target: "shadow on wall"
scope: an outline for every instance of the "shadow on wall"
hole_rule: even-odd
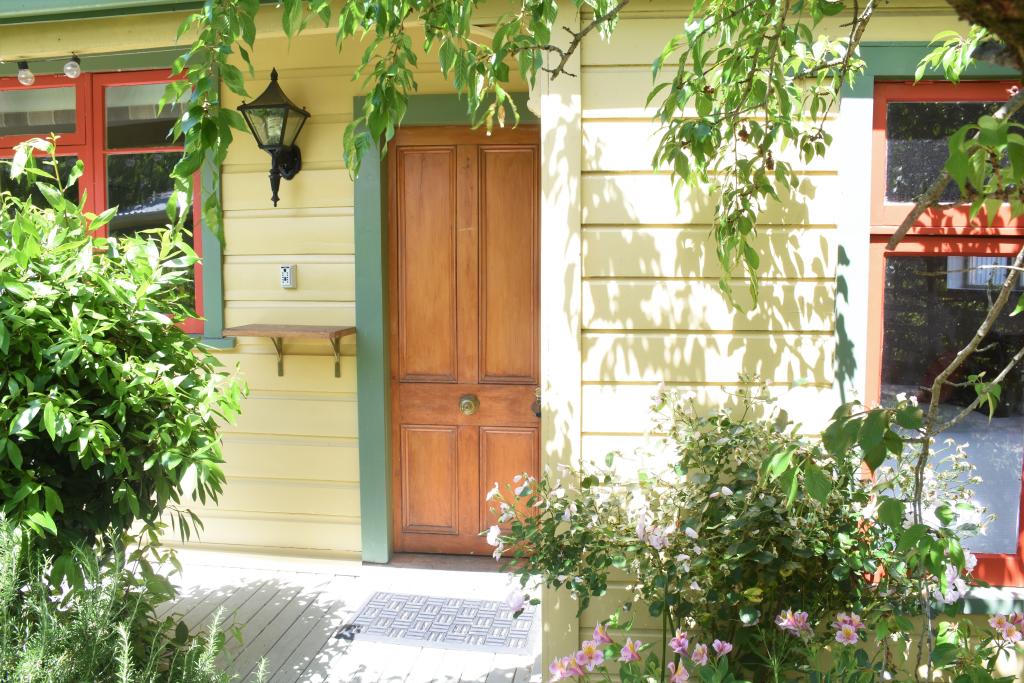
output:
[[[735,393],[739,377],[757,377],[781,393],[798,384],[805,397],[793,404],[807,408],[791,417],[814,428],[829,416],[836,402],[831,395],[837,372],[835,303],[837,292],[845,291],[845,283],[836,284],[835,203],[820,186],[830,185],[831,175],[806,175],[798,192],[766,206],[755,246],[761,257],[761,290],[755,305],[746,279],[730,280],[738,308],[732,307],[719,287],[720,267],[711,230],[716,198],[694,189],[682,188],[677,206],[669,174],[586,173],[583,177],[583,353],[584,415],[609,410],[598,403],[637,397],[642,388],[650,396],[659,382],[695,389],[698,404],[710,409],[741,404]],[[585,429],[610,434],[642,431],[647,425],[630,426],[610,415],[612,422],[584,418]],[[838,365],[842,373],[852,373],[852,354],[842,350]],[[830,393],[826,406],[821,395]]]

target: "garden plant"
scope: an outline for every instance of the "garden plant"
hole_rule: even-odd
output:
[[[996,663],[1024,636],[1024,615],[993,616],[987,627],[978,627],[960,614],[975,560],[959,540],[979,531],[987,516],[972,500],[973,471],[961,449],[951,447],[940,470],[929,469],[922,501],[930,523],[916,525],[910,512],[913,490],[906,440],[921,427],[921,408],[905,397],[892,409],[866,412],[844,407],[821,439],[799,436],[786,418],[749,393],[737,412],[705,416],[676,391],[662,390],[656,398],[657,432],[667,434],[660,454],[610,454],[602,467],[591,466],[582,480],[518,477],[511,486],[494,488],[490,498],[501,523],[488,532],[498,558],[505,556],[525,587],[538,574],[547,586],[569,590],[583,614],[595,597],[608,595],[609,580],[625,580],[630,596],[588,635],[579,649],[550,663],[551,680],[586,679],[623,681],[852,681],[913,680],[922,668],[953,681],[1013,680],[996,676]],[[940,618],[934,645],[921,636],[919,604],[923,595],[930,607],[925,619]],[[639,611],[660,622],[654,638],[631,635]],[[513,594],[515,607],[538,598]],[[872,450],[876,440],[885,445],[885,453]]]
[[[212,662],[224,636],[211,634],[203,644],[194,644],[184,624],[155,619],[155,607],[174,595],[165,573],[178,561],[159,541],[172,530],[187,538],[202,526],[187,504],[216,501],[224,482],[218,427],[236,416],[245,385],[222,369],[213,356],[175,323],[195,314],[185,304],[190,271],[198,258],[184,240],[184,212],[170,206],[169,228],[108,238],[96,236],[117,211],[89,214],[75,184],[82,172],[81,160],[63,174],[54,140],[35,139],[18,146],[11,161],[0,162],[5,176],[0,186],[0,349],[5,361],[0,369],[0,495],[3,501],[0,545],[0,672],[17,680],[78,681],[221,681]]]

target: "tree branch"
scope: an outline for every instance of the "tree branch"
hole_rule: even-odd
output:
[[[573,77],[577,75],[565,70],[568,62],[579,47],[586,36],[597,27],[614,19],[631,0],[621,0],[616,6],[603,15],[598,15],[578,32],[562,26],[572,37],[568,47],[562,48],[552,44],[535,46],[540,50],[554,53],[559,55],[559,62],[553,67],[542,67],[542,70],[551,75],[552,80],[563,74]]]
[[[942,194],[952,180],[951,175],[944,169],[919,198],[890,239],[886,246],[887,249],[894,249],[902,240],[925,211],[933,206],[937,205]],[[1024,107],[1024,88],[990,114],[996,120],[1005,120]]]

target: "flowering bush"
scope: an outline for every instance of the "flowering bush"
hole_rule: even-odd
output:
[[[513,563],[523,577],[540,573],[550,586],[568,588],[585,610],[592,597],[606,593],[610,573],[619,569],[630,575],[631,603],[644,603],[668,635],[681,629],[706,644],[715,639],[736,645],[743,668],[756,672],[775,665],[770,657],[756,657],[755,652],[782,652],[788,667],[806,664],[805,651],[779,646],[783,633],[772,624],[773,615],[798,604],[802,612],[791,614],[793,629],[850,608],[865,613],[881,607],[880,593],[885,593],[884,608],[911,604],[912,590],[901,575],[880,571],[892,559],[896,540],[890,527],[867,523],[863,512],[869,508],[873,485],[862,477],[859,458],[835,456],[815,441],[799,437],[785,420],[743,420],[724,414],[700,417],[688,402],[669,392],[660,392],[655,406],[672,455],[668,464],[644,455],[633,477],[622,477],[624,455],[610,454],[604,465],[583,477],[578,486],[519,477],[510,497],[497,489],[491,494],[507,530],[496,526],[487,533],[498,554],[510,548]]]
[[[487,533],[497,558],[506,557],[524,584],[537,575],[549,586],[569,590],[584,612],[593,597],[604,595],[615,572],[625,574],[630,595],[611,621],[601,624],[579,650],[551,663],[554,678],[611,678],[608,668],[617,668],[621,681],[750,680],[876,681],[901,680],[899,672],[925,668],[927,681],[935,674],[966,681],[995,681],[995,661],[1021,639],[1021,617],[994,618],[987,630],[954,621],[976,559],[960,545],[960,538],[984,528],[986,512],[973,502],[971,487],[979,481],[960,446],[938,463],[920,461],[920,440],[912,438],[922,416],[914,400],[904,398],[891,408],[864,409],[854,403],[841,407],[820,440],[800,437],[786,419],[746,419],[756,399],[746,395],[742,419],[725,414],[703,417],[675,393],[660,391],[655,406],[669,456],[640,454],[638,464],[620,453],[609,454],[604,463],[560,481],[519,475],[504,491],[496,485],[489,497],[501,517]],[[611,640],[608,632],[628,631],[632,612],[641,604],[662,624],[657,644]],[[529,597],[516,591],[510,604],[520,610]],[[923,617],[918,627],[909,617]]]

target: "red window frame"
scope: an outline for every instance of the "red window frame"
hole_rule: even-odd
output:
[[[70,86],[76,88],[76,129],[74,133],[61,134],[57,144],[59,156],[75,156],[85,163],[84,175],[78,181],[79,189],[86,193],[85,209],[96,214],[107,207],[106,160],[108,156],[135,153],[182,152],[183,146],[172,144],[156,147],[125,148],[109,149],[106,140],[106,92],[109,87],[166,83],[171,75],[169,70],[161,69],[94,74],[84,73],[77,79],[72,80],[62,75],[37,76],[33,86],[23,86],[14,78],[0,78],[0,90],[39,89]],[[186,332],[200,335],[203,331],[203,304],[202,261],[194,266],[195,297],[194,306],[197,315],[181,322],[180,327]],[[194,250],[202,258],[200,181],[197,173],[193,201],[193,228]],[[28,138],[24,136],[0,136],[0,158],[10,157],[14,146]],[[107,226],[96,229],[96,236],[107,236]]]
[[[887,241],[910,210],[912,203],[892,203],[885,200],[887,150],[886,123],[887,103],[895,101],[1002,101],[1008,98],[1008,89],[1019,84],[1002,81],[953,83],[945,82],[895,82],[877,83],[875,87],[873,136],[872,144],[871,219],[867,337],[868,346],[866,395],[869,403],[876,405],[880,401],[883,340],[885,271],[886,259],[921,255],[1014,256],[1024,245],[1024,218],[1009,219],[1008,206],[1002,208],[991,226],[983,225],[981,218],[969,222],[969,208],[963,205],[938,207],[928,210],[895,249],[886,249]],[[992,585],[1005,586],[1024,586],[1024,471],[1022,471],[1016,554],[977,553],[978,564],[974,576]]]

